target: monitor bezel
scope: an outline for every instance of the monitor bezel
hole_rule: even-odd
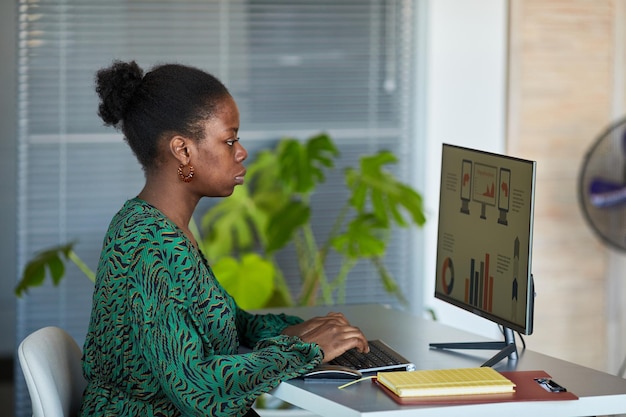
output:
[[[536,183],[536,161],[493,152],[445,143],[442,147],[441,163],[440,192],[444,184],[444,177],[443,166],[446,147],[455,148],[462,151],[470,153],[475,153],[509,160],[527,164],[531,167],[532,175],[530,195],[529,214],[528,245],[527,249],[528,253],[527,273],[525,277],[519,277],[526,280],[526,294],[524,294],[524,301],[526,306],[523,324],[510,321],[504,317],[493,314],[462,302],[439,291],[436,282],[435,285],[434,294],[435,298],[505,327],[526,335],[532,334],[534,323],[534,301],[535,295],[534,280],[532,269],[534,212],[535,205]],[[437,232],[438,239],[441,232],[441,211],[442,197],[440,193],[439,202],[439,214]],[[436,268],[438,268],[441,258],[439,242],[437,242],[436,257]],[[436,271],[435,276],[435,281],[439,277]]]

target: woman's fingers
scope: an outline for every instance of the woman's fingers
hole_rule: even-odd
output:
[[[324,362],[328,362],[346,351],[354,348],[362,352],[369,352],[367,340],[365,336],[358,327],[352,326],[343,314],[338,312],[330,312],[325,316],[315,317],[297,325],[290,326],[283,330],[283,334],[300,337],[304,341],[308,343],[316,343],[320,346],[324,353]]]

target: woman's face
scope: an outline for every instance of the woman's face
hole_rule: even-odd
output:
[[[238,142],[239,119],[239,111],[233,98],[229,96],[223,99],[213,118],[205,122],[205,136],[203,140],[195,143],[195,149],[191,155],[190,164],[194,166],[195,171],[193,179],[190,183],[201,196],[218,197],[228,196],[233,192],[235,186],[243,184],[246,170],[242,163],[247,157],[247,150]]]

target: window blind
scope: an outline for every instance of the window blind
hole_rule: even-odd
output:
[[[410,180],[414,131],[415,7],[413,0],[337,0],[319,1],[287,0],[111,0],[96,2],[89,0],[19,0],[18,5],[18,80],[18,271],[37,250],[75,240],[77,254],[94,270],[107,224],[126,199],[136,196],[144,182],[142,171],[120,134],[104,126],[97,116],[97,100],[93,84],[94,72],[115,60],[135,60],[146,70],[158,63],[175,62],[197,66],[217,76],[226,84],[240,107],[242,141],[252,158],[258,150],[272,146],[278,138],[288,136],[303,139],[323,131],[329,133],[341,150],[341,162],[315,196],[313,223],[317,234],[329,229],[337,195],[343,192],[342,166],[355,165],[362,154],[390,148],[401,158],[394,172],[401,180]],[[17,301],[17,340],[45,325],[59,325],[69,331],[82,346],[90,314],[92,283],[70,264],[66,276],[58,288],[47,283]],[[347,303],[375,302],[397,304],[397,299],[386,293],[372,268],[365,265],[355,268],[348,283]],[[402,288],[411,291],[407,261],[417,250],[405,231],[395,234],[387,263]],[[31,415],[28,395],[21,377],[16,382],[16,416]],[[284,255],[285,274],[292,277],[296,269]],[[290,284],[295,292],[298,280],[294,277]],[[198,210],[204,210],[210,202],[203,201]],[[327,268],[338,267],[331,259]]]

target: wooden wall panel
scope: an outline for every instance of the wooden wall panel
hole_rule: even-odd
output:
[[[510,0],[510,28],[509,95],[507,151],[515,155],[536,160],[538,165],[534,236],[533,269],[536,287],[535,333],[526,339],[529,348],[597,369],[612,371],[606,368],[606,249],[596,238],[586,223],[578,205],[577,179],[582,157],[598,133],[612,121],[615,0]]]

